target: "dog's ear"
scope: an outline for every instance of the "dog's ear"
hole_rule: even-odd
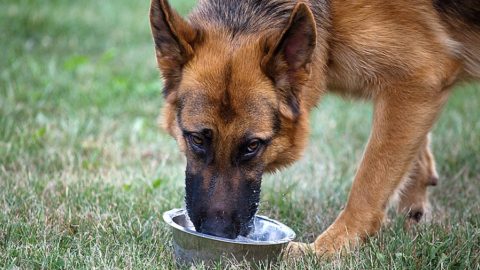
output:
[[[299,3],[294,8],[287,25],[281,32],[270,36],[265,39],[264,48],[266,53],[261,64],[263,70],[274,82],[283,102],[280,106],[281,113],[288,118],[294,120],[300,115],[300,95],[301,85],[309,78],[309,67],[316,44],[316,30],[315,21],[312,13],[305,3]]]
[[[172,102],[176,99],[175,91],[180,81],[183,66],[189,61],[193,55],[193,45],[199,38],[199,31],[195,29],[176,12],[170,6],[166,0],[151,0],[150,19],[151,29],[155,45],[157,62],[164,78],[164,96],[168,102]]]

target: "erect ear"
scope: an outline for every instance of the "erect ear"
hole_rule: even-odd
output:
[[[193,55],[193,44],[199,37],[199,31],[196,30],[175,11],[172,10],[167,0],[151,0],[150,19],[151,28],[156,50],[157,61],[164,78],[164,95],[167,101],[173,102],[175,99],[175,91],[181,79],[181,73],[183,67]]]
[[[309,67],[316,44],[316,30],[315,21],[312,13],[305,3],[300,3],[295,6],[290,17],[287,25],[280,34],[273,35],[265,40],[265,51],[267,52],[261,63],[262,68],[266,75],[270,77],[275,83],[281,98],[280,110],[283,115],[290,119],[295,120],[299,115],[301,110],[300,97],[301,86],[309,78]]]

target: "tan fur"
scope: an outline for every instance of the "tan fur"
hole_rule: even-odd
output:
[[[300,19],[307,27],[313,16],[308,7],[312,8],[315,14],[319,14],[319,7],[313,7],[314,0],[292,7],[292,15],[288,20],[280,16],[275,20],[264,22],[260,18],[256,29],[232,34],[220,22],[205,19],[207,1],[201,1],[199,11],[191,16],[191,27],[187,22],[177,23],[178,32],[191,37],[180,38],[180,43],[192,50],[193,54],[180,69],[177,63],[167,63],[170,58],[157,47],[158,62],[162,70],[177,69],[182,78],[169,94],[164,112],[165,126],[177,140],[182,150],[186,151],[185,142],[177,122],[178,99],[184,101],[182,114],[183,124],[193,130],[198,122],[214,126],[222,136],[217,143],[226,147],[217,154],[221,157],[229,152],[228,145],[246,130],[255,130],[258,137],[272,136],[272,119],[266,118],[269,108],[274,107],[280,114],[282,126],[261,158],[268,171],[273,171],[298,159],[306,144],[309,113],[328,90],[342,95],[372,100],[374,108],[373,125],[369,141],[354,180],[347,204],[334,223],[309,246],[318,254],[332,253],[376,233],[381,226],[389,199],[401,185],[402,180],[408,175],[411,180],[404,187],[398,211],[415,214],[409,216],[418,221],[427,206],[427,187],[436,183],[437,175],[433,157],[429,149],[427,137],[449,95],[452,85],[461,78],[480,76],[480,29],[438,14],[430,1],[331,0],[328,15],[321,21],[316,17],[316,26],[309,31],[317,37],[312,56],[308,51],[310,47],[302,48],[300,54],[311,59],[297,67],[275,50],[282,42],[289,27],[296,26],[292,16],[304,13]],[[292,254],[308,247],[293,243],[290,250]],[[289,102],[291,97],[298,98],[298,114]],[[231,74],[225,75],[226,66],[232,67]],[[151,8],[156,9],[157,0],[153,0]],[[197,100],[203,98],[207,106]]]

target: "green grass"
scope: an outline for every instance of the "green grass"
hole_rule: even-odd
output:
[[[155,63],[147,16],[149,1],[128,1],[6,0],[0,4],[0,268],[45,269],[68,268],[174,268],[170,233],[160,218],[163,211],[183,205],[183,175],[185,163],[173,140],[157,127],[157,119],[162,103],[160,82]],[[480,268],[480,86],[466,85],[455,91],[434,131],[433,146],[441,175],[440,185],[432,190],[433,220],[410,231],[402,229],[402,218],[393,216],[393,222],[367,243],[348,255],[329,262],[307,258],[295,263],[283,262],[278,266],[283,269],[326,268],[451,269]],[[310,241],[331,223],[345,202],[357,162],[361,156],[369,131],[371,112],[369,104],[355,103],[328,96],[312,116],[313,127],[309,147],[303,159],[287,170],[264,179],[260,213],[280,220],[291,226],[298,234],[297,240]],[[191,7],[193,1],[173,1],[174,5],[184,13]]]

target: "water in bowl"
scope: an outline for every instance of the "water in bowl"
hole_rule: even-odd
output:
[[[245,237],[240,236],[236,238],[243,241],[266,242],[271,242],[276,241],[281,239],[285,236],[283,232],[274,224],[268,223],[262,220],[256,219],[254,221],[254,225],[251,232]]]
[[[254,225],[250,233],[246,236],[239,236],[234,240],[241,242],[247,243],[264,242],[274,242],[282,239],[285,237],[285,233],[275,224],[267,222],[264,220],[258,218],[254,218]],[[191,231],[196,232],[196,230],[193,224],[188,217],[188,215],[185,215],[186,222],[183,224],[184,228]]]

